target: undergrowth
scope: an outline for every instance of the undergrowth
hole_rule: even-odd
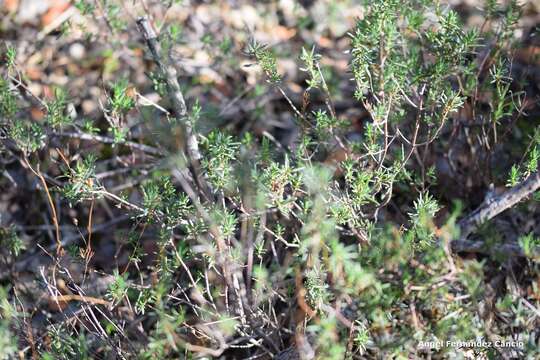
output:
[[[519,282],[529,291],[511,291],[496,274],[510,267],[504,254],[459,256],[451,251],[451,241],[459,237],[458,218],[481,202],[445,192],[449,182],[461,187],[460,168],[473,173],[476,189],[486,189],[490,182],[511,188],[537,170],[540,134],[526,113],[528,84],[513,79],[513,54],[521,45],[515,34],[521,10],[517,3],[484,2],[482,27],[466,27],[457,12],[435,0],[378,0],[365,3],[364,13],[350,33],[348,80],[355,88],[346,96],[367,113],[360,136],[350,136],[351,120],[339,114],[334,105],[336,80],[323,63],[325,55],[313,44],[305,44],[295,60],[305,80],[300,98],[289,94],[286,74],[279,72],[280,49],[258,41],[248,31],[242,53],[232,53],[230,40],[206,39],[217,55],[233,64],[235,55],[259,70],[257,92],[279,95],[298,132],[291,144],[282,144],[278,134],[217,125],[205,103],[187,96],[189,115],[176,119],[168,87],[157,66],[148,71],[145,84],[135,84],[128,74],[119,74],[113,83],[103,84],[100,117],[82,118],[72,107],[73,94],[58,86],[47,100],[32,97],[13,46],[6,41],[0,85],[1,151],[5,172],[19,166],[33,182],[33,188],[24,190],[4,178],[3,191],[32,193],[33,204],[46,214],[50,228],[30,242],[14,217],[0,229],[2,266],[10,282],[2,281],[0,321],[0,358],[16,358],[19,350],[43,359],[128,358],[152,359],[210,357],[234,358],[271,357],[292,346],[304,358],[419,358],[431,352],[442,358],[464,358],[469,349],[444,346],[438,349],[422,349],[420,341],[519,341],[522,346],[473,349],[492,358],[507,356],[532,359],[539,357],[538,310],[538,233],[518,234],[525,257],[521,259]],[[31,318],[40,306],[24,308],[15,285],[18,261],[33,256],[51,257],[51,265],[39,273],[40,290],[65,316],[52,316],[46,327],[32,329]],[[116,1],[76,1],[76,8],[89,17],[105,11],[112,38],[121,34],[130,38],[130,46],[145,50],[149,67],[153,57]],[[450,181],[436,158],[451,152],[460,141],[468,147],[472,165],[443,160],[458,168]],[[184,30],[158,18],[162,58],[167,59]],[[100,269],[92,261],[102,242],[113,242],[117,253],[128,253],[122,266],[115,267],[113,259]],[[101,208],[128,223],[115,232],[104,228],[93,235],[94,219]],[[186,124],[193,128],[201,157],[198,165],[186,153]],[[111,279],[104,290],[82,289],[96,279],[90,273]],[[125,162],[134,160],[131,169],[119,173],[120,190],[103,173],[122,170]],[[142,102],[139,95],[153,88],[161,97],[157,103]],[[71,224],[74,211],[80,222],[75,238],[68,235],[63,226]],[[46,114],[41,120],[31,120],[29,108],[37,106]],[[180,76],[183,94],[198,85]],[[99,144],[86,151],[77,149],[85,142]],[[501,150],[510,154],[494,163]],[[497,238],[490,243],[495,249],[502,240]],[[82,276],[71,274],[77,266]],[[489,230],[479,232],[489,239]]]

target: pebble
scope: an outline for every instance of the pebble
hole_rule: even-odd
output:
[[[16,18],[16,22],[20,24],[30,23],[31,24],[36,24],[39,22],[40,16],[46,12],[49,9],[50,5],[48,1],[38,0],[22,0],[19,5],[19,9]]]
[[[82,44],[78,43],[73,43],[70,47],[69,49],[69,53],[72,58],[76,60],[80,60],[84,58],[85,54],[85,48]]]

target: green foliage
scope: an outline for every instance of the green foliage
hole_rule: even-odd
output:
[[[24,248],[24,244],[18,235],[15,226],[11,226],[7,227],[0,227],[0,247],[3,249],[7,249],[9,253],[15,257],[19,255]]]
[[[72,123],[72,119],[68,112],[68,101],[67,94],[65,90],[61,88],[55,88],[54,93],[54,98],[47,102],[46,106],[47,112],[46,120],[48,124],[54,128],[59,128],[63,126],[68,125]]]
[[[123,79],[114,83],[112,86],[112,95],[109,99],[109,103],[112,109],[113,113],[118,114],[125,113],[134,107],[135,103],[133,97],[129,94],[128,90],[129,86],[127,80]]]
[[[290,165],[287,160],[283,165],[272,161],[269,165],[262,169],[261,173],[254,173],[253,175],[260,185],[260,193],[265,199],[266,203],[266,207],[276,207],[285,214],[287,214],[294,200],[294,196],[288,196],[286,190],[289,188],[294,188],[300,185],[299,181],[301,178]]]
[[[151,72],[150,74],[149,72],[149,77],[152,83],[153,88],[161,97],[165,97],[166,95],[166,90],[167,88],[165,80],[162,76],[160,72]]]
[[[100,128],[95,127],[93,120],[85,119],[83,125],[82,129],[83,127],[84,132],[91,134],[95,134],[99,133]]]
[[[304,67],[299,69],[308,73],[309,78],[306,80],[308,87],[305,91],[312,89],[316,89],[320,86],[322,81],[322,77],[319,66],[318,62],[322,56],[315,53],[315,47],[311,47],[313,48],[309,51],[302,47],[302,53],[300,57],[301,61],[305,64]]]
[[[121,126],[112,126],[112,127],[108,129],[112,132],[114,143],[117,144],[121,143],[125,141],[126,141],[126,137],[127,135],[128,129],[120,127]]]
[[[75,358],[85,360],[91,359],[86,338],[82,333],[77,336],[74,332],[64,326],[52,327],[48,334],[51,340],[50,347],[50,351],[43,354],[43,359],[51,360],[54,359],[59,359],[66,360]]]
[[[99,191],[100,187],[99,183],[95,177],[95,164],[96,160],[95,155],[89,154],[86,158],[77,162],[74,168],[69,168],[66,176],[68,180],[64,186],[63,189],[64,196],[71,201],[76,202],[95,198],[97,192]]]
[[[90,14],[95,10],[95,6],[91,1],[85,0],[76,0],[74,4],[76,8],[80,11],[82,15],[86,15]]]
[[[177,348],[175,340],[176,336],[176,330],[181,327],[182,324],[185,320],[185,315],[184,311],[181,307],[180,309],[175,309],[169,312],[166,312],[162,309],[158,309],[157,314],[158,318],[155,330],[150,337],[148,345],[143,349],[139,355],[143,359],[160,359],[166,356],[168,348]]]
[[[104,72],[112,78],[103,117],[72,119],[66,90],[56,89],[54,99],[46,102],[46,121],[22,121],[29,110],[20,106],[25,100],[16,84],[0,77],[0,110],[2,133],[26,155],[34,154],[49,182],[59,182],[53,201],[61,225],[91,200],[100,221],[127,212],[131,224],[114,241],[122,273],[117,268],[104,296],[112,302],[110,311],[98,314],[108,342],[99,350],[106,353],[113,347],[118,357],[150,359],[185,358],[214,354],[218,357],[254,357],[305,339],[307,349],[320,359],[422,357],[417,340],[468,340],[498,332],[503,336],[528,333],[533,327],[534,310],[522,304],[507,288],[494,295],[490,276],[504,264],[496,257],[480,261],[461,258],[451,252],[451,243],[459,234],[458,209],[452,208],[454,185],[462,187],[464,197],[485,185],[483,174],[461,178],[461,167],[469,171],[477,160],[492,180],[514,187],[538,170],[540,131],[521,119],[526,97],[511,72],[512,34],[521,13],[517,3],[485,2],[486,29],[468,29],[454,10],[431,0],[376,0],[366,2],[363,15],[349,34],[350,74],[321,68],[328,50],[302,44],[301,53],[289,57],[298,60],[306,87],[291,97],[277,66],[282,43],[271,48],[251,40],[246,49],[272,86],[257,84],[246,90],[233,85],[231,107],[245,100],[236,116],[250,118],[245,124],[217,115],[218,124],[213,123],[213,105],[206,101],[223,89],[205,84],[195,72],[185,90],[189,110],[184,120],[162,115],[170,107],[164,75],[150,72],[147,85],[136,82],[141,91],[152,88],[163,98],[146,117],[133,110],[137,102],[127,78],[116,79],[106,63]],[[57,325],[49,327],[50,346],[43,358],[90,358],[87,341],[95,345],[95,340]],[[196,33],[200,51],[216,51],[214,69],[235,58],[235,37],[228,33],[216,34],[206,31]],[[74,2],[82,14],[100,13],[113,35],[127,28],[117,1]],[[159,23],[162,62],[166,62],[191,29],[177,24]],[[524,279],[537,270],[539,238],[532,233],[518,237],[524,256]],[[14,356],[9,303],[4,301],[0,321],[0,357]],[[178,152],[186,147],[184,134],[192,130],[200,148],[200,158],[177,161],[160,143],[175,144]],[[15,226],[0,228],[0,245],[16,258],[24,249]],[[73,158],[58,163],[45,144],[47,133],[55,147],[68,146]],[[283,117],[296,120],[295,129],[278,126],[269,109],[277,109]],[[487,244],[498,244],[503,237],[492,227],[481,233]],[[433,356],[463,358],[464,350],[445,348]],[[110,238],[101,230],[93,245],[97,252]],[[486,316],[487,303],[494,304],[503,322]],[[308,17],[298,21],[305,32],[318,24]],[[133,331],[145,330],[144,342],[131,344]],[[359,119],[340,108],[341,104],[364,111]],[[80,243],[74,243],[67,253],[81,261]],[[74,153],[73,148],[92,142],[89,153]],[[344,91],[341,80],[352,76],[354,88]],[[465,146],[466,155],[454,154],[456,144]],[[90,136],[109,126],[109,136]],[[8,63],[15,67],[15,54],[7,52]],[[68,125],[85,133],[63,133]],[[335,18],[338,3],[326,10]],[[107,50],[104,57],[113,60],[114,50]],[[290,140],[279,132],[294,132]],[[93,266],[89,250],[86,266]],[[80,302],[82,307],[103,306]],[[63,211],[67,199],[72,208]],[[107,205],[115,201],[118,209]]]
[[[323,269],[319,269],[313,268],[306,273],[305,288],[306,286],[308,304],[313,308],[319,310],[317,311],[322,311],[323,305],[327,305],[330,299],[330,294],[328,291],[328,285],[325,279],[326,275]]]
[[[476,261],[470,261],[465,263],[464,271],[460,275],[460,279],[467,290],[474,300],[479,300],[483,294],[484,289],[483,284],[483,263]]]
[[[316,122],[315,126],[315,130],[317,134],[320,138],[324,140],[328,140],[329,136],[332,132],[334,128],[337,124],[337,119],[333,118],[332,116],[328,115],[326,111],[322,110],[317,110],[314,114],[315,120]]]
[[[518,242],[524,253],[526,257],[536,258],[534,257],[538,256],[538,251],[540,247],[540,238],[539,238],[533,235],[535,234],[530,233],[528,235],[522,236],[518,239]]]
[[[15,92],[10,89],[8,81],[7,81],[0,77],[0,116],[7,118],[11,118],[18,110],[16,98]]]
[[[12,46],[8,44],[7,46],[6,44],[6,54],[5,52],[6,60],[6,64],[8,68],[9,69],[13,69],[16,63],[16,55],[17,57],[16,49]]]
[[[190,221],[190,216],[192,215],[193,209],[188,197],[185,193],[178,193],[171,181],[170,177],[161,176],[156,179],[148,181],[141,186],[141,190],[143,198],[142,204],[144,211],[140,216],[144,217],[147,221],[152,222],[160,220],[165,224],[169,230],[181,225],[186,226],[192,225]]]
[[[240,143],[234,141],[233,137],[218,131],[212,131],[206,138],[203,143],[203,145],[206,149],[208,156],[202,159],[202,164],[208,175],[209,180],[215,188],[221,190],[228,189],[232,190],[234,177],[233,176],[233,161],[237,159]]]
[[[41,149],[45,144],[46,136],[42,127],[37,123],[26,120],[15,120],[9,130],[9,135],[15,142],[22,152],[27,155]]]
[[[140,314],[144,314],[149,304],[152,300],[152,292],[148,289],[142,289],[144,290],[140,291],[135,304],[135,308],[136,312]]]
[[[355,346],[358,348],[359,355],[363,355],[366,350],[366,346],[367,346],[370,339],[370,337],[368,329],[362,322],[357,321],[355,328],[354,341]]]
[[[318,355],[322,358],[336,360],[344,358],[346,351],[345,345],[337,341],[337,330],[338,326],[336,317],[331,316],[324,316],[318,324],[310,326],[309,330],[316,334],[316,342],[317,346],[320,350]]]
[[[115,270],[114,275],[114,281],[109,285],[108,292],[108,296],[114,303],[118,303],[122,301],[127,294],[129,287],[129,283],[128,285],[127,279],[128,273],[119,274],[118,270]]]
[[[221,233],[223,237],[228,238],[234,235],[237,228],[238,219],[236,217],[234,213],[226,210],[216,210],[214,213],[214,218],[217,224],[219,224],[220,229],[220,233]]]
[[[413,242],[421,248],[431,245],[435,239],[434,226],[432,222],[435,215],[439,210],[439,206],[433,197],[428,193],[422,193],[414,203],[414,211],[409,214],[412,225],[409,233]]]
[[[248,45],[247,52],[250,56],[254,57],[258,64],[261,68],[266,76],[268,81],[272,84],[278,84],[281,80],[281,76],[278,71],[277,66],[277,60],[275,54],[267,46],[257,42],[253,39]]]
[[[115,1],[111,0],[104,0],[103,2],[105,6],[105,10],[107,17],[108,23],[114,32],[118,32],[126,30],[127,25],[126,20],[122,16],[122,8],[120,4]]]
[[[534,146],[530,152],[529,153],[529,158],[526,167],[527,174],[530,174],[537,171],[538,165],[538,161],[540,158],[540,154],[538,148],[538,146]]]
[[[14,357],[17,351],[17,336],[12,332],[11,327],[12,322],[17,315],[16,309],[13,306],[8,300],[6,288],[0,287],[0,359],[10,359]]]

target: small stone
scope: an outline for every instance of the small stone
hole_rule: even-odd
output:
[[[93,112],[98,110],[98,107],[96,102],[92,100],[87,99],[82,102],[81,106],[84,114],[89,114]]]
[[[50,5],[48,1],[38,0],[22,0],[19,5],[19,9],[16,18],[16,22],[20,24],[28,23],[33,24],[37,24],[41,15],[43,14],[49,9]]]
[[[76,60],[80,60],[84,58],[85,54],[85,48],[82,44],[78,43],[75,43],[71,45],[69,49],[69,53],[72,58]]]

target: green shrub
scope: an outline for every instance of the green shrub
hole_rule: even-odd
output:
[[[537,171],[539,132],[533,129],[531,139],[501,134],[522,116],[523,91],[509,73],[520,10],[515,1],[503,6],[488,0],[483,15],[490,25],[484,29],[466,28],[456,11],[433,0],[374,0],[365,3],[364,15],[350,31],[349,68],[354,90],[347,95],[368,114],[360,140],[348,139],[349,121],[336,113],[334,79],[322,65],[325,55],[313,44],[303,44],[297,61],[306,81],[301,101],[291,96],[286,87],[287,77],[279,71],[280,50],[250,39],[244,53],[259,67],[263,94],[279,94],[299,132],[292,144],[282,144],[275,134],[212,126],[210,109],[198,101],[186,116],[179,116],[177,107],[191,86],[181,77],[181,89],[175,89],[161,63],[142,86],[155,90],[163,99],[148,112],[140,105],[127,78],[114,79],[103,111],[104,123],[71,117],[67,90],[56,89],[54,98],[45,102],[45,121],[21,120],[28,104],[16,95],[13,76],[18,70],[13,59],[0,80],[1,135],[13,142],[0,150],[27,159],[35,174],[59,172],[51,158],[54,137],[69,150],[68,129],[73,137],[96,143],[95,152],[62,155],[61,176],[48,182],[56,198],[43,206],[71,206],[91,218],[95,203],[114,202],[131,220],[125,235],[104,237],[130,253],[126,269],[114,268],[112,283],[100,295],[110,301],[110,309],[97,315],[104,329],[99,341],[90,341],[82,321],[73,326],[81,330],[79,336],[50,325],[51,344],[38,347],[46,358],[89,357],[90,348],[129,359],[191,358],[200,355],[236,358],[275,354],[295,342],[298,350],[322,359],[369,358],[419,358],[431,351],[418,349],[419,341],[458,341],[520,337],[527,345],[516,350],[520,357],[534,356],[535,339],[527,334],[534,326],[535,308],[526,307],[514,294],[493,294],[489,277],[504,264],[496,259],[480,261],[462,259],[448,249],[459,230],[455,223],[461,208],[441,194],[435,161],[430,155],[448,152],[452,145],[449,133],[462,120],[465,107],[486,124],[467,139],[482,138],[480,162],[492,169],[485,158],[492,148],[514,141],[524,152],[522,159],[510,156],[504,168],[493,168],[493,178],[512,187]],[[141,152],[153,158],[149,166],[131,169],[134,187],[115,195],[96,173],[101,160],[116,164],[127,157],[138,158]],[[104,1],[100,11],[105,11],[112,36],[129,28],[116,2]],[[148,56],[166,63],[176,41],[182,38],[183,29],[163,26],[162,51]],[[527,259],[527,270],[537,276],[536,237],[527,234],[518,241]],[[231,40],[208,37],[204,42],[219,49],[223,58],[235,56]],[[13,258],[24,250],[12,229],[0,233]],[[487,311],[488,303],[496,303],[506,318],[516,317],[515,323],[496,320]],[[465,350],[442,346],[436,356],[447,357],[464,356]],[[95,14],[97,10],[90,2],[78,1],[75,6],[84,14]],[[131,115],[146,126],[141,136],[134,136]],[[16,348],[6,343],[0,355],[11,356]],[[328,161],[337,151],[344,154],[344,160]],[[0,332],[10,333],[9,323],[0,322]],[[149,237],[156,246],[154,251],[142,240]],[[82,236],[90,244],[91,230]],[[466,211],[479,204],[465,203]],[[60,213],[61,224],[70,216]],[[99,135],[107,128],[111,135]]]

